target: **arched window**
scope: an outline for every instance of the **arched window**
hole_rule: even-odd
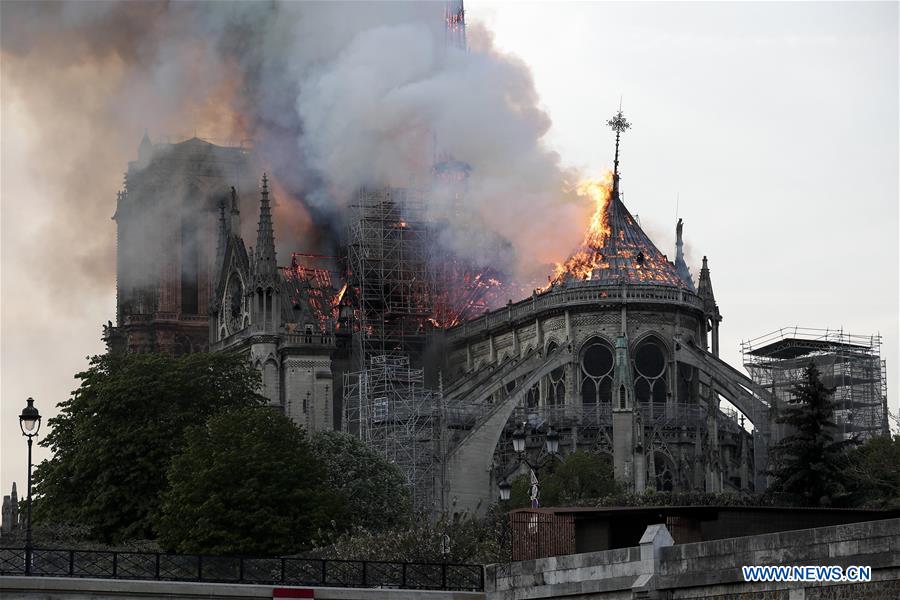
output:
[[[540,391],[539,387],[536,383],[528,391],[525,396],[525,408],[537,408],[539,404],[540,395]]]
[[[674,466],[666,455],[658,452],[654,456],[655,471],[655,483],[657,491],[666,492],[670,492],[674,491]]]
[[[552,371],[545,380],[546,392],[546,405],[551,406],[564,405],[566,400],[565,396],[566,392],[565,387],[565,365],[558,367]],[[555,342],[550,342],[547,351],[548,356],[554,352],[558,347]]]
[[[665,404],[667,397],[667,363],[665,350],[661,343],[653,339],[649,339],[640,343],[635,350],[634,355],[635,379],[635,396],[638,403],[644,405],[650,403],[658,405]]]
[[[619,408],[624,410],[627,406],[627,395],[625,385],[621,385],[619,392]]]
[[[613,351],[611,346],[602,340],[596,339],[590,341],[583,349],[581,363],[581,386],[582,404],[587,405],[595,405],[599,403],[611,403],[612,395]]]

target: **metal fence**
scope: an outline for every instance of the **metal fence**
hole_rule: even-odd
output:
[[[439,563],[411,563],[293,558],[233,557],[201,555],[183,555],[159,553],[34,548],[31,555],[30,576],[73,577],[198,582],[291,585],[319,587],[355,587],[461,591],[484,591],[483,565]],[[26,551],[22,548],[0,548],[0,576],[26,575]]]
[[[512,539],[512,561],[528,560],[576,553],[575,540],[574,516],[570,514],[557,514],[536,510],[523,509],[510,512],[510,520]]]

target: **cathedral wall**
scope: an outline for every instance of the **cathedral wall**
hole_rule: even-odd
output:
[[[299,356],[289,355],[284,358],[282,364],[282,372],[284,384],[284,398],[285,414],[310,434],[333,429],[333,381],[330,358],[326,356]]]
[[[270,406],[282,406],[280,388],[279,363],[276,343],[274,341],[254,343],[251,347],[250,356],[251,363],[259,370],[262,376],[262,388],[259,392],[268,399]]]

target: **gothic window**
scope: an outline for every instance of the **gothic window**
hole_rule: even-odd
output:
[[[650,339],[639,344],[634,353],[635,381],[635,395],[637,402],[643,405],[650,403],[658,405],[665,404],[667,397],[666,373],[667,369],[666,357],[663,347],[658,341]]]
[[[540,395],[539,387],[536,383],[531,389],[529,389],[525,396],[525,404],[526,408],[538,408]]]
[[[546,392],[546,402],[547,406],[565,405],[565,366],[563,365],[551,371],[545,380]],[[555,342],[550,342],[547,349],[548,356],[556,350],[558,346]]]
[[[595,405],[599,403],[610,403],[612,399],[613,350],[606,342],[596,339],[589,342],[583,351],[581,363],[581,386],[582,404],[587,405]]]
[[[674,491],[674,479],[673,466],[668,457],[661,453],[657,452],[655,456],[655,483],[657,491],[666,492],[670,492]]]
[[[242,329],[243,321],[243,298],[244,294],[243,285],[239,275],[234,271],[229,277],[222,309],[225,316],[227,326],[230,333],[234,333]]]
[[[627,395],[625,385],[621,385],[619,392],[619,408],[624,410],[627,406]]]

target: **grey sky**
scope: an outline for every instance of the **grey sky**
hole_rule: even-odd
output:
[[[679,214],[684,220],[689,263],[696,278],[701,256],[708,255],[716,295],[723,314],[722,353],[731,364],[740,364],[739,341],[785,326],[838,327],[859,334],[883,334],[891,408],[897,411],[898,331],[898,3],[493,3],[468,1],[467,22],[491,29],[497,44],[530,65],[543,105],[554,123],[546,139],[566,163],[598,174],[612,163],[612,136],[605,124],[623,96],[623,108],[633,126],[622,142],[622,184],[625,202],[664,252],[673,257],[676,194],[680,196]],[[86,158],[70,154],[71,163],[44,165],[30,158],[39,156],[43,144],[91,134],[74,127],[61,132],[30,117],[28,98],[12,98],[7,90],[2,117],[2,378],[1,487],[6,494],[13,479],[24,489],[25,445],[15,417],[31,394],[46,417],[75,385],[71,375],[84,366],[84,356],[101,351],[100,325],[114,316],[114,277],[103,287],[77,284],[96,266],[79,263],[77,246],[59,247],[56,258],[69,266],[58,274],[32,258],[28,244],[52,243],[57,233],[44,227],[59,195],[41,175],[45,169],[80,169]],[[101,239],[112,261],[114,193],[129,156],[120,156],[117,172],[85,173],[85,188],[109,196],[110,211],[91,221],[96,230],[77,231],[87,246]],[[106,145],[97,141],[93,151],[104,154]],[[45,104],[59,99],[31,98]]]

